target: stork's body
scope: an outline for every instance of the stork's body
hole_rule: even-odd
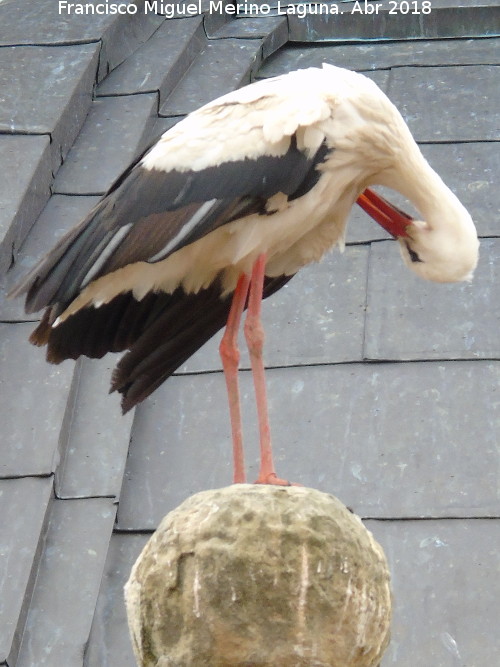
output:
[[[119,363],[111,387],[122,392],[125,411],[147,396],[224,324],[231,308],[229,295],[235,294],[229,329],[222,346],[232,403],[237,404],[234,363],[226,364],[235,345],[235,333],[250,290],[250,319],[258,317],[258,297],[252,297],[252,282],[261,283],[259,299],[277,290],[305,264],[319,260],[330,247],[343,242],[347,218],[355,200],[400,241],[403,259],[419,276],[443,282],[469,278],[477,262],[477,237],[470,215],[425,161],[398,111],[374,83],[361,75],[327,65],[320,69],[301,70],[240,89],[197,110],[164,134],[156,144],[117,181],[99,205],[36,267],[16,293],[27,291],[27,312],[47,307],[43,321],[31,337],[34,344],[48,344],[48,360],[56,362],[84,354],[98,357],[109,351],[131,350]],[[376,184],[387,185],[410,198],[426,222],[415,221],[365,189]],[[250,347],[261,347],[261,335],[254,336],[254,326],[246,326]]]

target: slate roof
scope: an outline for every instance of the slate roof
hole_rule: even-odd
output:
[[[199,104],[251,80],[326,61],[365,72],[377,81],[401,110],[429,160],[470,209],[482,238],[481,260],[473,283],[440,287],[418,281],[401,264],[395,244],[359,210],[353,212],[345,254],[333,253],[321,264],[307,268],[266,303],[268,379],[272,427],[280,475],[337,495],[364,519],[386,551],[392,570],[395,613],[391,643],[382,666],[484,667],[498,661],[500,507],[499,500],[500,389],[499,208],[500,8],[496,0],[432,0],[431,14],[388,14],[393,3],[383,0],[378,14],[350,14],[354,2],[336,3],[346,12],[339,17],[307,16],[232,17],[209,12],[204,0],[202,15],[169,19],[151,12],[120,16],[59,15],[54,0],[0,0],[0,264],[5,288],[11,286],[61,234],[79,220],[128,163],[154,137]],[[117,396],[106,394],[114,358],[50,366],[26,340],[32,327],[20,304],[0,299],[1,424],[0,499],[0,665],[11,667],[133,667],[121,590],[134,560],[163,515],[194,491],[231,483],[230,435],[216,341],[210,342],[133,414],[121,418]],[[256,430],[250,376],[243,370],[242,385],[250,480],[257,472]]]

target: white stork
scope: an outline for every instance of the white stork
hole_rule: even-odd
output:
[[[239,400],[237,332],[244,308],[248,307],[245,329],[255,383],[260,430],[261,466],[258,483],[285,483],[276,477],[272,459],[262,359],[263,330],[260,321],[261,300],[283,286],[302,266],[319,259],[335,244],[342,245],[349,211],[356,201],[398,240],[404,263],[421,277],[439,282],[469,280],[478,260],[478,239],[470,215],[425,160],[397,109],[370,78],[326,64],[255,83],[224,96],[200,108],[173,127],[115,182],[100,203],[34,268],[12,295],[26,294],[26,313],[47,309],[30,339],[34,345],[47,345],[47,360],[53,363],[83,355],[100,358],[107,352],[128,350],[113,373],[111,389],[123,393],[122,407],[125,412],[149,395],[228,321],[220,349],[228,389],[232,427],[235,483],[245,481]],[[415,221],[367,188],[377,184],[392,187],[412,201],[424,221]]]

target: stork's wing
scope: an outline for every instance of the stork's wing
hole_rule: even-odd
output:
[[[220,226],[253,213],[268,215],[267,201],[280,191],[292,199],[302,196],[314,186],[322,173],[317,169],[329,150],[315,124],[331,112],[323,99],[310,97],[305,105],[299,85],[286,89],[278,82],[261,83],[231,94],[193,113],[169,131],[115,182],[103,199],[76,228],[64,238],[13,292],[13,296],[27,292],[26,311],[33,312],[47,306],[43,319],[30,337],[32,344],[47,345],[47,359],[55,363],[82,355],[99,358],[109,351],[129,350],[115,371],[112,386],[123,394],[123,409],[127,410],[147,396],[225,323],[231,299],[221,297],[222,288],[218,281],[194,294],[187,294],[179,286],[173,294],[149,293],[138,302],[129,290],[96,307],[90,303],[76,309],[55,327],[55,318],[67,308],[84,288],[95,280],[113,274],[122,267],[139,262],[157,262]],[[268,296],[288,281],[290,276],[266,278],[263,296]]]
[[[300,196],[313,186],[319,177],[316,167],[328,151],[320,132],[312,130],[313,122],[325,117],[327,110],[319,99],[313,114],[291,113],[301,108],[293,94],[272,93],[264,85],[261,97],[240,103],[236,100],[238,91],[245,97],[244,88],[193,113],[170,130],[117,180],[103,199],[76,228],[64,238],[13,292],[14,296],[27,292],[26,311],[30,313],[52,305],[52,317],[56,316],[92,281],[127,265],[141,261],[157,262],[222,225],[252,213],[266,214],[266,201],[280,191],[292,198]]]

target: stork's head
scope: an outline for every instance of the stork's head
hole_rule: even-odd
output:
[[[454,195],[443,209],[436,207],[433,218],[426,221],[415,220],[379,195],[367,188],[358,198],[358,204],[385,229],[399,241],[401,254],[406,265],[420,277],[437,282],[455,282],[471,279],[478,260],[478,250],[479,244],[475,227],[470,215]]]

